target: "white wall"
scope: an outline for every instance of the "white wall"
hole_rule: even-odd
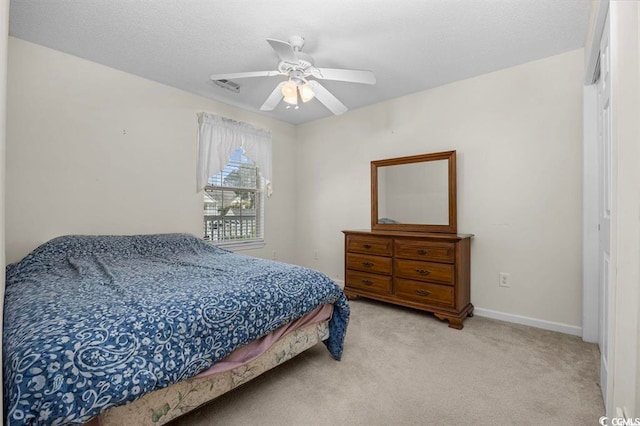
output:
[[[471,287],[472,301],[477,308],[562,324],[579,334],[581,322],[582,281],[581,270],[582,209],[582,101],[583,53],[582,49],[440,87],[299,126],[297,166],[298,194],[297,226],[298,262],[321,270],[333,277],[343,279],[343,229],[368,229],[370,221],[370,160],[457,149],[458,189],[458,231],[473,234]],[[499,272],[511,273],[512,288],[498,287]]]
[[[195,170],[197,146],[197,112],[206,110],[270,130],[273,135],[273,196],[267,200],[266,229],[267,247],[246,253],[269,258],[275,250],[280,260],[294,260],[295,181],[294,177],[295,130],[293,126],[225,105],[69,55],[10,37],[9,42],[7,156],[6,247],[8,261],[16,262],[38,245],[54,237],[67,234],[126,234],[176,232],[202,233],[203,200],[201,194],[196,193]]]

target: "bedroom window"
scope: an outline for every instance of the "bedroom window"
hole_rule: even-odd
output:
[[[243,148],[238,148],[233,153],[230,160],[221,172],[209,178],[205,187],[204,196],[204,239],[218,245],[228,248],[250,248],[264,245],[263,225],[264,221],[263,196],[263,187],[258,170],[254,162],[246,156]]]

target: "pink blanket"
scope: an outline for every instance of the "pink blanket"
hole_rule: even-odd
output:
[[[324,321],[330,319],[333,311],[333,305],[328,304],[317,308],[301,318],[283,326],[264,336],[244,346],[237,349],[228,356],[214,364],[208,369],[198,374],[196,377],[205,377],[234,369],[255,359],[267,350],[274,343],[283,336],[289,333],[307,325]]]

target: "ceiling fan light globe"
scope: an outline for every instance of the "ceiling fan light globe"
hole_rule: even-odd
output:
[[[309,83],[306,83],[299,88],[301,100],[306,103],[307,102],[313,99],[315,96],[313,89]]]
[[[288,82],[283,85],[281,91],[284,98],[289,98],[298,96],[297,95],[297,86],[293,81],[289,80]]]
[[[293,105],[297,105],[298,103],[297,97],[295,93],[293,96],[286,96],[282,99],[288,104]]]

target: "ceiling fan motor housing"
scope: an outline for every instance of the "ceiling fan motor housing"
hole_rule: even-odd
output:
[[[278,64],[278,69],[281,73],[290,75],[292,78],[294,73],[298,72],[304,75],[304,76],[311,75],[311,68],[313,68],[314,64],[312,57],[302,52],[296,52],[298,59],[298,64],[293,64],[283,61]]]

